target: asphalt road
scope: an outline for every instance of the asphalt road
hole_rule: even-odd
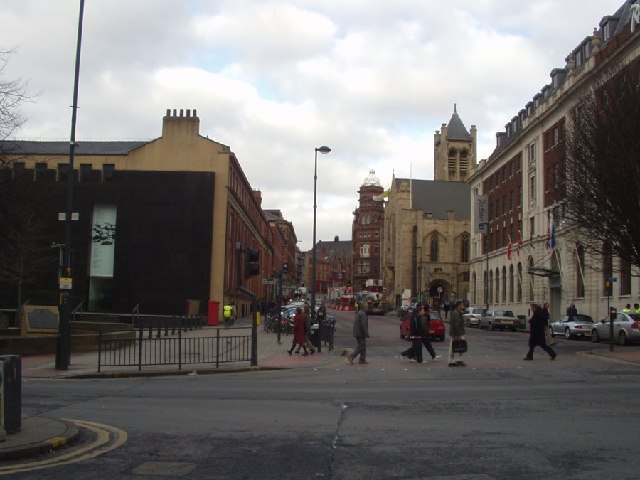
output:
[[[470,348],[466,360],[468,367],[448,368],[445,343],[433,343],[442,358],[418,365],[399,356],[408,343],[399,338],[398,320],[393,317],[370,317],[369,364],[350,366],[339,354],[342,348],[355,345],[350,335],[352,313],[338,313],[335,361],[328,367],[208,375],[96,380],[60,379],[29,379],[23,382],[23,413],[89,421],[120,428],[127,436],[120,446],[73,463],[74,449],[90,446],[96,438],[87,431],[79,445],[50,456],[68,455],[68,460],[44,470],[28,470],[35,458],[17,465],[11,479],[130,479],[153,478],[226,479],[449,479],[477,480],[506,479],[621,480],[638,478],[639,385],[640,369],[636,366],[595,357],[587,352],[607,345],[593,345],[587,341],[557,339],[558,360],[551,362],[543,351],[537,351],[533,363],[521,360],[527,348],[527,335],[520,332],[493,332],[466,329]]]

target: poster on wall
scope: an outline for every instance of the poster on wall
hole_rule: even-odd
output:
[[[90,277],[112,278],[114,269],[114,260],[117,207],[113,205],[104,205],[96,204],[94,206],[92,220],[92,234],[90,265]]]

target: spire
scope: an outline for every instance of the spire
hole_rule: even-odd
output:
[[[463,140],[467,140],[471,139],[471,136],[464,125],[457,112],[457,104],[454,103],[454,111],[452,116],[448,124],[447,129],[447,139]]]

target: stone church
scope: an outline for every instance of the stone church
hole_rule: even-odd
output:
[[[473,124],[469,132],[460,118],[454,104],[454,112],[448,124],[442,124],[441,130],[434,133],[434,180],[393,177],[385,204],[382,258],[385,300],[397,306],[410,301],[424,301],[434,305],[441,305],[457,298],[468,299],[469,287],[470,222],[471,215],[470,188],[466,181],[476,164],[476,128]]]

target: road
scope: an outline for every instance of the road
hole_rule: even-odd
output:
[[[537,351],[533,363],[521,360],[527,348],[527,335],[521,332],[490,332],[466,328],[469,345],[467,367],[449,368],[446,363],[446,344],[434,342],[440,360],[418,364],[398,355],[408,344],[399,338],[398,320],[394,317],[370,317],[369,365],[349,365],[339,354],[342,348],[355,345],[350,335],[352,313],[337,313],[336,351],[322,355],[335,355],[335,361],[328,367],[189,376],[87,380],[69,379],[29,379],[23,382],[23,413],[80,420],[118,428],[112,440],[121,444],[73,463],[74,449],[92,445],[97,434],[86,430],[79,445],[65,450],[70,460],[42,470],[28,470],[34,459],[15,466],[11,479],[130,479],[153,478],[227,479],[426,479],[439,480],[548,479],[637,479],[640,369],[635,365],[607,360],[586,353],[596,348],[609,348],[584,341],[557,339],[558,360],[551,362],[543,351]]]

